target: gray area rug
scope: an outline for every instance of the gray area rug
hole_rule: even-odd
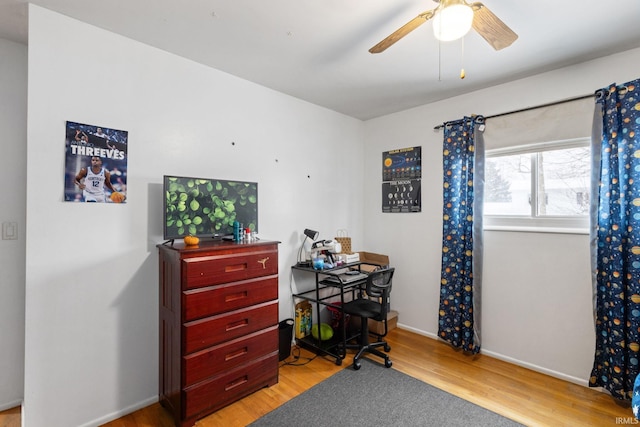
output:
[[[333,426],[465,426],[509,427],[522,425],[434,387],[391,368],[385,368],[379,364],[363,359],[362,368],[356,372],[350,366],[342,370],[252,423],[251,427],[272,426],[295,427],[320,426],[324,427]]]

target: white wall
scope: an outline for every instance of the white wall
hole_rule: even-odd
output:
[[[0,119],[0,168],[3,172],[2,199],[0,206],[0,222],[16,222],[18,231],[16,240],[0,240],[0,410],[19,405],[23,395],[23,382],[24,338],[25,222],[26,185],[27,95],[27,50],[26,46],[0,39]]]
[[[32,5],[30,9],[29,60],[26,285],[26,331],[24,409],[26,425],[56,427],[95,425],[157,400],[158,342],[157,244],[162,242],[161,181],[163,174],[243,179],[259,182],[259,227],[262,238],[281,241],[279,265],[280,273],[281,318],[290,317],[289,281],[304,227],[320,230],[325,237],[332,237],[337,228],[348,228],[361,239],[363,160],[363,130],[362,122],[273,91]],[[128,203],[121,205],[88,205],[63,202],[65,120],[129,131],[128,172]]]
[[[399,324],[432,337],[437,336],[442,232],[442,133],[432,129],[444,121],[458,119],[471,114],[492,115],[588,94],[613,82],[623,83],[640,77],[640,49],[506,84],[366,122],[365,207],[365,230],[376,230],[364,236],[368,250],[388,253],[397,269],[391,305],[399,311]],[[485,236],[485,254],[481,320],[483,343],[483,352],[575,382],[586,385],[592,365],[595,341],[592,314],[588,235],[576,235],[486,231]],[[422,190],[423,211],[417,214],[382,214],[380,196],[380,164],[382,151],[412,146],[422,146],[423,169]]]

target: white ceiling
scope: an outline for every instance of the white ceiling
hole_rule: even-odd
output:
[[[513,45],[496,52],[473,30],[461,41],[438,44],[432,36],[432,22],[427,22],[384,52],[374,55],[367,50],[420,13],[438,6],[431,0],[31,0],[32,3],[156,47],[321,106],[364,120],[391,113],[486,87],[640,46],[640,0],[519,0],[484,0],[484,4],[520,36]],[[27,43],[27,0],[0,0],[0,38]],[[463,81],[459,77],[462,65],[467,73]]]

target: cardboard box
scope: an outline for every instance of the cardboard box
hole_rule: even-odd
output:
[[[380,335],[384,334],[384,323],[369,319],[368,321],[368,325],[370,333]],[[388,332],[397,327],[398,316],[398,312],[394,310],[390,310],[387,315]]]
[[[303,301],[295,305],[295,315],[294,330],[296,339],[300,339],[310,335],[311,331],[312,323],[312,307],[309,301]]]
[[[367,265],[361,265],[360,267],[362,271],[367,272],[375,271],[378,267],[378,266],[387,267],[389,266],[389,258],[387,255],[377,254],[376,253],[360,251],[359,253],[360,262],[371,263]]]
[[[352,253],[348,254],[344,253],[339,254],[339,256],[343,261],[346,264],[357,262],[360,260],[359,254],[357,253]]]

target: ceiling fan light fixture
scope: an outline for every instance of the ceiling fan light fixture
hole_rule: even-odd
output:
[[[468,5],[462,4],[452,4],[438,11],[433,18],[433,26],[434,36],[441,41],[451,41],[459,39],[468,33],[471,28],[474,14],[473,10]]]

